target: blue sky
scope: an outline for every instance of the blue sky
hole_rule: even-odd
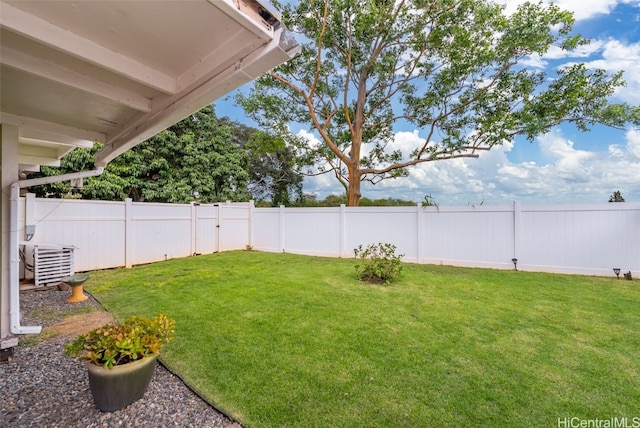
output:
[[[384,181],[374,186],[363,183],[362,195],[371,199],[391,197],[420,202],[429,193],[439,205],[498,205],[516,201],[526,204],[605,203],[614,191],[619,190],[627,202],[640,202],[640,129],[615,130],[598,126],[588,133],[583,133],[570,126],[561,126],[537,138],[533,143],[519,139],[481,154],[479,159],[461,159],[427,163],[412,168],[408,177]],[[529,58],[523,63],[529,68],[550,69],[569,62],[585,62],[589,68],[602,68],[612,72],[623,70],[627,86],[618,91],[613,100],[627,102],[634,105],[640,105],[640,0],[562,0],[554,2],[562,8],[574,12],[575,19],[574,32],[592,40],[591,44],[569,54],[553,48],[543,56]],[[330,194],[344,193],[331,174],[305,179],[304,192],[323,198]],[[216,105],[217,114],[252,125],[250,120],[245,118],[240,108],[234,107],[232,101],[218,101]],[[395,144],[402,149],[421,137],[416,130],[397,130]],[[499,0],[509,12],[525,0]],[[312,140],[314,135],[306,134]]]

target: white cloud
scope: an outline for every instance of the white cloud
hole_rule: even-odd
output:
[[[627,44],[617,40],[609,40],[603,46],[602,59],[586,62],[586,66],[593,69],[600,68],[612,72],[624,71],[623,78],[627,86],[618,90],[617,96],[624,101],[635,104],[640,103],[640,42],[636,43]]]
[[[543,59],[554,60],[554,59],[573,58],[584,58],[589,57],[603,49],[605,42],[601,40],[592,40],[589,44],[580,46],[571,51],[564,50],[557,46],[552,45],[547,52],[543,55]]]
[[[631,160],[640,161],[640,129],[633,130],[629,130],[626,135],[627,141],[628,142],[627,147],[627,154]],[[640,176],[638,180],[640,183]]]
[[[525,179],[529,178],[529,169],[526,164],[521,166],[517,165],[502,165],[498,170],[498,174],[505,177],[511,177],[516,178]]]
[[[588,19],[600,14],[607,14],[619,3],[629,3],[629,1],[607,0],[591,0],[587,1],[581,0],[560,0],[555,3],[562,9],[572,11],[576,20]]]
[[[624,156],[624,153],[619,144],[613,144],[608,147],[609,156],[619,158]]]
[[[624,71],[623,77],[626,83],[626,87],[618,89],[616,95],[620,100],[634,104],[640,103],[640,42],[633,43],[612,39],[607,40],[595,39],[589,44],[568,52],[557,46],[550,46],[549,50],[542,56],[535,54],[520,61],[521,65],[529,68],[544,69],[548,66],[550,61],[556,61],[574,59],[582,62],[590,58],[598,58],[584,63],[589,69],[603,69],[612,73]],[[636,0],[560,0],[555,3],[560,7],[574,12],[576,20],[586,20],[600,14],[609,14],[619,4],[629,4],[640,7],[640,1]],[[517,6],[525,2],[522,0],[500,0],[499,2],[506,5],[507,12],[513,13]]]
[[[545,0],[544,3],[556,3],[562,9],[572,11],[576,20],[585,20],[601,14],[608,14],[619,4],[627,4],[640,5],[639,0],[561,0],[553,1]],[[518,6],[529,0],[498,0],[498,3],[505,5],[507,14],[514,13]]]
[[[519,61],[518,63],[524,67],[530,68],[545,69],[549,63],[538,54],[533,54]]]
[[[574,142],[564,137],[558,129],[540,137],[532,144],[537,144],[541,152],[541,161],[511,162],[508,154],[515,148],[513,143],[495,147],[491,151],[482,153],[478,159],[458,159],[425,163],[409,169],[409,175],[400,179],[383,181],[374,186],[363,183],[363,196],[374,199],[391,197],[421,202],[428,193],[441,205],[463,205],[483,203],[489,205],[506,204],[516,200],[526,204],[590,203],[605,202],[614,191],[620,190],[627,201],[640,201],[640,130],[629,130],[623,140],[604,147],[604,151],[592,151],[576,149]],[[345,192],[332,175],[326,175],[305,180],[305,192],[318,194],[322,198],[331,193],[340,194]],[[409,141],[422,141],[417,132],[398,133],[398,143],[404,150]]]
[[[541,56],[535,53],[520,61],[520,64],[526,67],[542,69],[546,68],[550,60],[557,60],[569,58],[587,58],[603,50],[605,42],[600,40],[593,40],[587,45],[580,46],[576,49],[571,51],[562,50],[559,46],[551,45],[546,53]]]
[[[555,169],[558,176],[570,181],[588,181],[592,171],[591,161],[596,156],[595,153],[575,149],[573,141],[564,139],[557,129],[547,134],[543,135],[538,138],[539,143],[543,152],[555,159]]]
[[[409,159],[411,153],[415,148],[420,146],[424,143],[425,139],[420,136],[417,130],[412,131],[414,132],[408,132],[404,131],[398,132],[395,135],[394,141],[389,144],[389,150],[400,150],[405,160]]]
[[[321,141],[312,133],[304,129],[302,129],[296,133],[297,136],[302,139],[306,141],[309,147],[318,147],[321,143]]]

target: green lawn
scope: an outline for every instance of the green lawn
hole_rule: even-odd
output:
[[[604,278],[406,264],[398,281],[389,286],[370,285],[358,282],[352,260],[238,251],[168,261],[133,268],[93,272],[85,287],[119,319],[135,314],[150,316],[163,312],[177,319],[176,340],[164,349],[162,360],[216,406],[249,427],[339,427],[514,426],[557,427],[559,418],[602,419],[617,417],[640,418],[640,282]]]

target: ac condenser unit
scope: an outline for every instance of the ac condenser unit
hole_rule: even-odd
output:
[[[36,245],[34,248],[34,281],[36,286],[58,283],[63,277],[74,275],[74,247],[60,246],[51,245],[41,246]]]

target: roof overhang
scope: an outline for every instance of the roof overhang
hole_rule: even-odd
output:
[[[280,22],[280,18],[265,2],[253,0],[132,1],[0,0],[1,122],[19,127],[19,161],[22,170],[32,170],[40,165],[56,165],[62,156],[77,147],[91,147],[94,141],[103,142],[105,147],[96,155],[96,166],[102,166],[123,152],[191,114],[220,97],[294,56],[300,48]]]

